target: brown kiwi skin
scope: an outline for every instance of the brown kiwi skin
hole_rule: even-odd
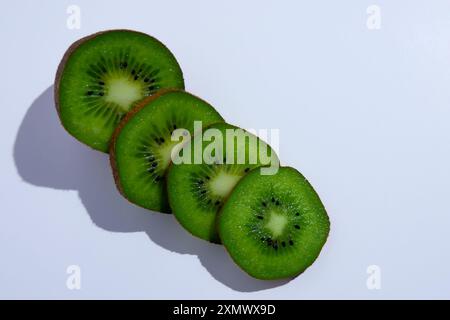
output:
[[[256,276],[250,274],[246,271],[240,267],[240,266],[230,253],[226,247],[227,246],[224,246],[226,251],[227,252],[229,256],[238,268],[246,274],[254,278],[259,280],[270,281],[284,281],[288,282],[294,279],[306,271],[319,257],[322,253],[323,250],[320,251],[317,257],[313,260],[309,266],[302,271],[293,274],[286,277],[274,278],[268,278],[254,277]],[[219,238],[221,238],[220,232],[220,228],[218,226],[219,218],[222,213],[224,205],[223,204],[219,211],[216,218],[216,225],[217,231],[219,235]],[[329,224],[330,228],[327,235],[327,239],[325,240],[324,247],[328,240],[331,230],[331,223]],[[288,166],[282,166],[291,170],[297,171],[296,169]],[[262,167],[258,167],[250,171],[250,172],[254,170],[260,170],[261,168]],[[233,189],[236,188],[237,184]],[[308,182],[309,184],[309,181],[305,178]],[[282,167],[281,165],[280,168]],[[329,216],[328,219],[329,221]]]
[[[167,49],[170,53],[171,51],[164,44],[157,39],[145,33],[128,29],[111,29],[109,30],[99,31],[99,32],[86,36],[74,42],[66,51],[58,66],[57,71],[55,76],[54,87],[54,99],[55,105],[58,115],[61,124],[68,133],[70,134],[69,130],[65,127],[61,119],[60,112],[59,93],[59,89],[60,83],[65,66],[71,55],[78,49],[80,45],[105,33],[112,32],[122,31],[127,32],[131,32],[144,35],[151,38],[157,42],[163,47]],[[181,75],[184,84],[184,79],[181,67],[180,66]],[[87,146],[97,151],[102,151],[88,145]],[[80,140],[74,136],[75,140],[76,139],[85,145],[87,145]]]
[[[121,195],[131,203],[138,206],[138,205],[130,201],[124,192],[121,184],[118,171],[117,164],[115,157],[115,149],[116,141],[122,129],[131,118],[137,113],[151,102],[168,93],[175,92],[184,92],[184,90],[178,89],[161,89],[152,95],[145,98],[136,104],[125,116],[120,122],[116,128],[112,136],[109,148],[109,156],[112,172],[116,186]],[[162,212],[165,213],[172,213],[170,212]]]

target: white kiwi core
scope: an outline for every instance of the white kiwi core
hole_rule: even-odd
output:
[[[285,228],[288,223],[288,218],[283,214],[274,211],[270,211],[268,216],[269,218],[265,226],[272,234],[273,237],[275,238],[282,235]]]
[[[113,103],[119,105],[124,111],[128,111],[131,107],[133,103],[143,98],[142,87],[140,83],[135,81],[134,82],[127,78],[112,78],[107,80],[107,91],[105,97],[105,101]]]
[[[225,172],[221,172],[214,176],[209,183],[210,191],[216,196],[224,198],[228,197],[228,196],[234,187],[241,178],[241,176]]]

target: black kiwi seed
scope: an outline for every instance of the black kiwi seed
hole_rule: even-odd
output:
[[[156,161],[155,163],[154,161],[151,165],[152,167],[156,167],[157,165]]]
[[[256,217],[261,220],[263,219],[263,216],[259,215]]]
[[[246,167],[248,168],[245,168],[244,172],[247,172],[245,173],[249,172],[250,168]]]
[[[300,229],[300,226],[298,225],[293,226],[297,229]]]
[[[93,93],[93,91],[88,91],[87,94],[89,96],[91,96]]]
[[[104,96],[104,93],[102,92],[99,93],[100,96]]]
[[[220,205],[220,201],[217,200],[215,203],[215,205]]]
[[[286,246],[286,242],[284,241],[281,242],[281,243],[284,248]]]
[[[271,202],[275,202],[275,200],[272,196],[271,201]]]
[[[289,244],[292,246],[294,243],[292,240],[289,240]]]
[[[277,200],[275,204],[278,206],[280,205],[280,202]]]
[[[294,215],[299,216],[300,214],[298,212]]]
[[[150,74],[151,78],[152,77],[156,76],[159,72],[159,69],[155,69],[157,70],[153,70]]]
[[[262,202],[262,205],[265,207],[268,205],[264,202]]]

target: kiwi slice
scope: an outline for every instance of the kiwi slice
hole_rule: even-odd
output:
[[[248,274],[259,279],[279,279],[293,277],[301,273],[315,261],[328,237],[330,225],[329,218],[321,201],[309,182],[295,169],[288,167],[283,167],[274,175],[261,175],[257,170],[253,170],[238,183],[220,212],[218,220],[218,228],[221,240],[234,261]]]
[[[279,165],[279,161],[274,151],[265,143],[254,135],[242,129],[226,123],[216,123],[204,129],[203,134],[198,134],[179,152],[182,154],[189,150],[190,158],[178,164],[174,161],[167,176],[167,186],[170,205],[174,214],[183,227],[195,236],[216,243],[221,243],[216,228],[216,215],[238,181],[252,169],[265,165],[271,165],[277,169]],[[264,157],[262,162],[260,151]]]
[[[186,92],[177,90],[163,90],[139,103],[126,115],[117,128],[113,136],[110,151],[110,159],[116,183],[120,192],[131,202],[148,209],[163,212],[170,212],[167,198],[165,178],[166,171],[172,159],[172,149],[193,135],[196,121],[200,121],[204,127],[216,122],[223,122],[223,118],[213,107],[206,102]],[[176,139],[172,140],[172,133],[183,133]]]
[[[175,88],[184,89],[184,82],[182,72],[178,63],[172,53],[160,42],[156,39],[143,33],[126,30],[111,30],[97,33],[81,39],[73,44],[66,52],[58,68],[54,87],[56,107],[62,123],[66,130],[77,139],[93,148],[104,152],[108,151],[110,140],[115,128],[123,117],[135,103],[163,88]]]

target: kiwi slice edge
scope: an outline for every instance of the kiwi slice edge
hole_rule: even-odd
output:
[[[119,124],[115,129],[113,134],[111,140],[109,147],[109,158],[113,176],[116,186],[121,195],[125,198],[131,202],[128,198],[122,187],[119,175],[118,170],[116,159],[116,152],[115,154],[116,146],[116,141],[122,129],[131,118],[141,110],[148,105],[163,95],[172,92],[182,92],[182,90],[176,89],[161,89],[155,94],[144,99],[136,104],[124,117]]]

